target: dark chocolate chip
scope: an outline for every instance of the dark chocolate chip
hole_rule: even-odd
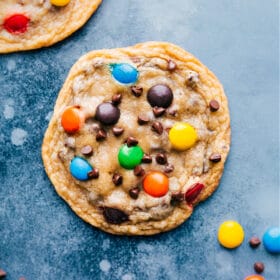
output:
[[[176,193],[172,193],[171,198],[171,204],[174,204],[172,205],[180,203],[184,201],[184,194],[180,192],[174,192]]]
[[[152,157],[148,154],[144,154],[142,159],[142,163],[152,163]]]
[[[135,187],[129,190],[129,194],[132,199],[137,199],[139,195],[140,189],[137,187]]]
[[[130,136],[131,137],[129,137],[126,139],[126,143],[128,147],[135,146],[138,144],[138,140],[135,138]]]
[[[0,279],[1,279],[5,277],[6,277],[7,274],[6,273],[4,270],[0,269]]]
[[[113,130],[113,134],[116,136],[119,136],[123,134],[124,130],[123,128],[119,127],[113,127],[112,132]]]
[[[108,125],[112,125],[117,123],[119,119],[120,115],[120,111],[118,107],[114,106],[113,104],[109,102],[107,102],[99,104],[96,110],[96,119],[102,123],[103,124]]]
[[[87,146],[84,146],[81,148],[81,152],[83,155],[90,156],[93,154],[93,150],[91,146],[89,145],[85,145]]]
[[[99,129],[96,135],[96,141],[102,141],[106,139],[107,138],[107,134],[105,130],[103,129]]]
[[[148,123],[150,120],[148,116],[143,115],[139,115],[137,121],[139,125],[143,125]]]
[[[160,136],[163,132],[163,127],[161,123],[156,121],[157,122],[153,122],[152,125],[152,130],[159,134]]]
[[[117,186],[121,185],[123,181],[123,179],[122,175],[121,175],[118,173],[114,173],[112,179],[113,183]]]
[[[142,165],[137,165],[134,169],[134,174],[135,176],[140,177],[144,175],[145,174],[145,170],[140,166]]]
[[[122,95],[119,93],[115,94],[114,94],[112,98],[112,103],[116,106],[120,104],[122,99]]]
[[[209,104],[210,110],[213,112],[217,112],[215,111],[219,110],[220,106],[218,101],[214,100],[211,100]]]
[[[214,153],[210,155],[209,160],[212,162],[216,163],[220,161],[221,161],[221,155],[217,153]]]
[[[174,61],[170,59],[169,61],[168,59],[168,65],[167,69],[170,71],[174,71],[176,69],[177,65]]]
[[[167,163],[167,159],[166,155],[162,153],[158,153],[156,156],[156,162],[161,165],[163,165]]]
[[[95,167],[92,171],[88,172],[88,175],[89,179],[97,179],[99,176],[99,170],[96,168]]]
[[[170,164],[167,164],[164,168],[164,172],[166,173],[170,173],[174,171],[174,165]]]
[[[147,95],[148,102],[149,102],[152,107],[156,107],[155,106],[166,108],[170,106],[173,100],[173,95],[172,91],[169,86],[162,84],[157,84],[149,89]]]
[[[155,117],[159,117],[163,115],[165,113],[166,109],[164,108],[155,106],[154,108],[153,106],[153,112]]]
[[[252,237],[249,241],[250,246],[253,248],[257,248],[261,243],[261,241],[258,237],[254,236],[255,237]]]
[[[265,270],[263,269],[265,268],[263,263],[261,262],[257,262],[254,264],[254,268],[257,273],[261,273]]]
[[[118,209],[109,207],[104,207],[103,214],[105,219],[108,223],[115,224],[120,224],[129,220],[129,219],[128,215],[124,212]]]
[[[143,92],[143,88],[139,86],[131,86],[131,90],[134,96],[139,97],[141,96]]]

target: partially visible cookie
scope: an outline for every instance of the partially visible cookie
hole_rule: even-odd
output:
[[[227,100],[221,85],[213,73],[189,53],[171,43],[147,42],[129,48],[94,51],[85,55],[73,66],[65,83],[59,94],[51,121],[46,132],[42,148],[42,155],[46,171],[58,193],[82,219],[103,230],[114,234],[137,235],[149,235],[169,230],[183,223],[191,214],[195,205],[210,196],[218,186],[230,146],[230,120]]]
[[[6,0],[4,1],[0,1],[0,53],[4,53],[35,49],[51,45],[62,40],[70,35],[84,24],[99,6],[102,0]]]

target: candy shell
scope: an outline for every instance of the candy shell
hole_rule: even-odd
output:
[[[56,6],[63,7],[61,6],[66,6],[71,0],[50,0],[51,4]]]
[[[118,158],[119,164],[123,167],[127,169],[132,169],[136,166],[140,164],[143,157],[143,151],[139,145],[128,147],[127,144],[124,144],[120,149],[118,154]]]
[[[244,233],[243,229],[241,225],[235,221],[230,220],[222,223],[219,228],[218,233],[218,240],[220,244],[226,248],[231,249],[235,248],[241,245],[244,239]]]
[[[264,233],[263,238],[263,243],[266,250],[271,253],[280,253],[280,227],[270,227],[272,228],[268,228],[266,232]]]
[[[61,119],[61,124],[65,131],[69,133],[74,133],[76,132],[80,129],[84,122],[84,116],[83,114],[78,107],[74,106],[72,106],[67,108],[66,108],[62,114]]]
[[[72,176],[78,180],[83,181],[88,180],[89,178],[88,173],[93,170],[92,166],[84,159],[80,157],[77,157],[73,158],[70,164],[70,171]]]
[[[154,197],[161,197],[163,196],[168,192],[169,188],[169,182],[168,178],[164,173],[157,171],[153,171],[148,174],[145,177],[143,181],[143,188],[146,193]]]
[[[251,275],[247,276],[244,280],[265,280],[265,278],[259,275]]]
[[[15,14],[9,17],[4,20],[3,26],[9,33],[13,33],[18,34],[23,33],[27,31],[28,24],[30,20],[29,19],[28,17],[22,14]]]
[[[125,84],[132,84],[136,82],[138,78],[138,70],[131,65],[127,63],[122,63],[118,64],[112,64],[111,67],[112,77],[113,75],[114,79],[120,83]]]

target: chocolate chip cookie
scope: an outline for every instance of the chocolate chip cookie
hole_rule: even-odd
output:
[[[46,132],[42,148],[43,159],[46,171],[57,192],[83,220],[103,230],[114,234],[135,235],[150,235],[169,230],[176,227],[188,219],[197,204],[211,195],[218,186],[230,146],[230,119],[227,100],[222,87],[216,76],[191,54],[172,44],[160,42],[146,42],[127,48],[93,51],[80,58],[71,70],[59,94],[49,126]]]

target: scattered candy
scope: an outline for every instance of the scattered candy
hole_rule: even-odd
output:
[[[257,273],[262,273],[264,270],[264,264],[261,262],[257,262],[254,264],[254,268]]]
[[[120,148],[118,155],[118,160],[120,164],[123,168],[130,169],[132,169],[141,163],[141,162],[143,155],[144,154],[142,149],[138,145],[129,147],[127,146],[129,145],[125,144]]]
[[[178,150],[185,150],[193,146],[197,140],[198,138],[196,131],[190,124],[181,122],[176,122],[170,130],[169,133],[169,139],[173,147]]]
[[[241,225],[235,221],[230,220],[222,223],[219,228],[218,233],[218,240],[222,246],[223,246],[230,249],[235,248],[241,245],[244,239],[244,233],[243,229]]]
[[[272,227],[268,229],[267,230],[263,236],[263,243],[266,250],[271,253],[280,253],[280,227]]]
[[[154,106],[166,108],[170,106],[173,100],[173,95],[172,91],[169,86],[163,84],[159,84],[152,87],[148,90],[147,97],[148,101],[152,107],[156,107]]]
[[[71,1],[69,0],[50,0],[51,4],[56,6],[63,7],[61,6],[65,6]]]
[[[254,236],[255,237],[252,237],[249,241],[250,246],[253,248],[257,248],[261,243],[261,241],[258,237]]]
[[[136,82],[138,78],[138,70],[131,65],[126,63],[122,63],[118,64],[112,64],[111,67],[112,75],[119,83],[126,84],[132,84]]]
[[[88,174],[89,172],[93,171],[93,169],[91,165],[84,159],[80,157],[74,157],[71,162],[70,165],[70,171],[72,176],[77,179],[83,181],[87,180],[90,178]]]
[[[3,25],[6,30],[10,33],[18,34],[26,32],[28,25],[29,21],[30,21],[28,17],[22,14],[15,14],[5,19]]]
[[[74,133],[78,131],[82,126],[84,122],[84,117],[82,113],[78,107],[73,106],[65,109],[62,115],[61,120],[61,124],[65,131],[69,133]]]
[[[168,192],[169,186],[169,182],[168,178],[164,173],[157,171],[153,171],[146,175],[146,176],[143,181],[143,188],[146,193],[154,197],[159,197],[163,196]]]
[[[99,105],[98,106],[96,110],[96,119],[105,125],[112,125],[117,123],[120,117],[120,112],[119,108],[115,106],[111,103],[110,102],[106,102]]]
[[[244,280],[265,280],[265,278],[259,275],[249,275],[251,276],[247,276]]]

